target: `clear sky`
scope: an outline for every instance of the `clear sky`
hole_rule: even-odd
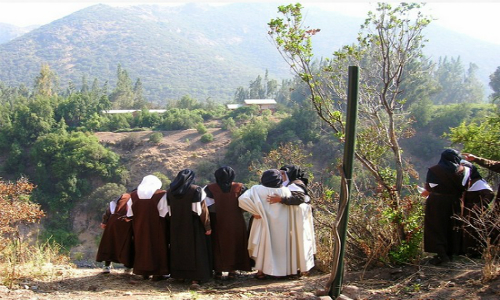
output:
[[[435,23],[453,30],[487,41],[500,44],[500,1],[443,1],[433,0],[427,2],[426,7],[431,15],[436,18]],[[177,5],[189,2],[205,2],[209,3],[214,1],[186,1],[122,0],[104,0],[100,1],[90,0],[77,1],[43,0],[36,1],[30,0],[0,0],[0,23],[6,23],[19,26],[42,25],[63,17],[82,8],[99,3],[105,3],[111,5],[131,5],[145,3],[152,3]],[[365,17],[368,10],[375,8],[375,1],[364,1],[360,0],[346,1],[341,1],[290,0],[286,1],[272,0],[271,2],[286,4],[299,2],[306,7],[313,6],[320,6],[326,10],[338,11],[346,14]],[[220,1],[216,3],[223,4],[237,1]],[[243,1],[238,2],[265,2],[263,1]],[[385,1],[389,2],[400,2],[398,1]]]

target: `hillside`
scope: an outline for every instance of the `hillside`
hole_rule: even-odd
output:
[[[116,71],[119,63],[133,81],[140,78],[148,101],[162,105],[168,100],[189,95],[201,101],[209,99],[219,102],[231,101],[238,86],[247,87],[250,81],[269,70],[269,77],[279,80],[292,77],[289,69],[269,38],[267,32],[267,23],[277,16],[277,3],[236,3],[220,6],[210,6],[201,3],[172,7],[149,5],[126,7],[112,7],[100,4],[79,11],[36,29],[0,45],[0,81],[10,85],[32,85],[43,63],[48,63],[58,76],[61,88],[65,88],[70,81],[77,86],[81,85],[83,76],[91,83],[95,77],[102,86],[107,82],[110,89],[116,85]],[[500,64],[500,46],[482,42],[431,24],[426,34],[429,41],[424,51],[435,62],[441,57],[460,57],[466,69],[471,62],[479,66],[477,74],[487,90],[488,78]],[[304,25],[322,30],[313,39],[313,47],[318,58],[329,56],[343,45],[356,42],[357,33],[364,19],[316,9],[306,9],[304,13]]]
[[[4,23],[0,23],[0,44],[6,43],[22,35],[27,33],[36,28],[40,26],[33,25],[35,26],[32,26],[22,27],[16,26],[9,24]]]
[[[99,140],[121,156],[127,169],[130,171],[132,184],[139,184],[143,177],[154,172],[160,172],[165,175],[170,179],[174,178],[180,170],[187,168],[192,168],[202,161],[217,161],[223,158],[227,147],[231,141],[231,132],[218,128],[207,128],[208,132],[214,136],[213,142],[207,143],[200,142],[201,135],[194,129],[171,131],[166,131],[162,132],[164,136],[160,143],[153,145],[148,140],[153,131],[146,131],[130,133],[122,133],[100,132],[95,133]],[[132,136],[141,142],[132,151],[124,150],[118,145],[120,141],[129,136]]]
[[[101,4],[93,6],[41,27],[19,38],[0,46],[0,80],[12,85],[23,83],[31,86],[43,63],[49,63],[51,69],[58,74],[61,86],[66,86],[70,80],[79,85],[84,75],[91,79],[98,78],[101,84],[108,80],[112,86],[116,81],[116,70],[119,63],[126,70],[133,82],[139,77],[144,84],[146,97],[152,101],[176,99],[188,94],[202,100],[209,98],[218,101],[226,101],[232,98],[237,86],[247,86],[249,82],[268,68],[271,75],[282,77],[287,70],[278,53],[272,51],[273,47],[266,39],[265,22],[267,18],[258,11],[253,11],[245,22],[235,20],[236,16],[215,13],[209,6],[195,5],[177,8],[173,7],[141,6],[126,8],[115,8]],[[205,23],[218,19],[224,22],[207,27]]]

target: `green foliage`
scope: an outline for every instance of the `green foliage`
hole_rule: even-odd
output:
[[[26,104],[22,103],[17,106],[13,112],[12,119],[12,126],[13,132],[10,132],[10,136],[16,138],[23,145],[29,145],[35,141],[39,137],[49,132],[55,123],[53,106],[51,98],[44,96],[37,96]]]
[[[149,140],[149,142],[153,144],[159,144],[161,141],[163,137],[163,133],[161,132],[154,132],[150,135]]]
[[[444,59],[440,58],[434,75],[437,81],[440,86],[440,90],[431,97],[432,101],[436,104],[472,103],[479,103],[483,101],[484,96],[483,87],[476,77],[477,66],[472,63],[466,73],[459,56],[457,59],[451,58],[449,61],[446,56]]]
[[[253,120],[253,121],[234,132],[234,136],[226,154],[226,160],[232,162],[235,164],[234,168],[241,170],[240,173],[245,180],[248,180],[247,176],[251,175],[248,171],[248,166],[250,166],[252,162],[259,161],[262,157],[262,153],[267,150],[267,146],[266,142],[270,126],[270,123],[259,120]]]
[[[66,246],[71,236],[71,211],[80,200],[92,191],[92,182],[99,181],[111,181],[120,177],[119,156],[104,148],[95,136],[79,132],[67,133],[63,131],[48,134],[38,139],[31,150],[31,159],[35,167],[33,178],[39,187],[33,195],[35,200],[43,206],[49,213],[49,218],[46,219],[47,237],[53,235],[57,242]]]
[[[228,114],[228,117],[238,121],[244,121],[251,120],[254,116],[258,115],[258,107],[254,106],[243,106],[236,109]]]
[[[236,129],[236,123],[232,117],[229,117],[224,119],[223,118],[221,128],[225,130],[227,130],[231,131]]]
[[[196,129],[199,134],[203,134],[207,133],[207,129],[203,123],[199,123],[196,125]]]
[[[433,110],[434,112],[432,116],[432,122],[429,126],[432,133],[439,136],[449,132],[450,128],[456,127],[465,120],[469,120],[473,118],[479,117],[478,114],[482,110],[486,108],[486,106],[467,104],[455,104],[451,105],[447,105],[435,106]]]
[[[496,71],[489,76],[490,80],[489,85],[493,91],[493,92],[490,97],[492,101],[498,101],[498,102],[500,106],[500,100],[499,102],[500,96],[500,66],[495,70]]]
[[[198,111],[191,111],[187,109],[174,108],[166,111],[163,115],[163,119],[161,123],[157,127],[158,130],[180,130],[194,128],[196,124],[201,123],[203,119]]]
[[[418,261],[422,254],[423,228],[424,208],[419,195],[404,197],[398,213],[388,208],[384,211],[382,215],[392,222],[399,222],[403,223],[405,232],[407,232],[406,239],[399,244],[396,243],[389,253],[389,256],[392,262],[399,263]]]
[[[9,155],[4,163],[3,167],[4,171],[5,171],[14,175],[17,176],[23,173],[25,169],[26,165],[25,165],[27,153],[23,149],[21,145],[16,141],[11,144],[11,148],[9,150]]]
[[[101,129],[99,130],[106,131],[114,131],[126,129],[131,128],[130,122],[131,123],[133,119],[133,118],[132,114],[108,114],[103,120]]]
[[[158,126],[161,123],[162,117],[159,113],[152,113],[147,109],[143,109],[140,111],[135,113],[134,116],[134,120],[133,122],[136,127],[154,128]]]
[[[127,192],[126,187],[120,184],[112,183],[107,183],[95,189],[91,194],[87,196],[84,202],[84,206],[87,212],[93,214],[94,219],[97,221],[101,221],[102,214],[106,211],[106,209],[109,205],[110,201],[117,199],[121,195],[126,192]]]
[[[51,228],[43,231],[40,236],[40,240],[45,241],[49,241],[53,245],[57,245],[61,247],[61,251],[68,253],[71,248],[79,244],[80,242],[76,233],[67,230],[55,228]]]
[[[219,166],[218,164],[212,161],[208,160],[201,160],[192,168],[195,170],[196,174],[196,180],[197,184],[203,186],[211,182],[214,182],[215,179],[213,175],[215,171]]]
[[[464,121],[456,127],[450,129],[450,133],[447,135],[454,144],[462,144],[464,147],[462,151],[468,153],[472,153],[476,155],[494,160],[500,160],[500,115],[496,114],[480,119],[469,121],[471,122]]]
[[[205,135],[204,133],[200,139],[201,142],[206,143],[212,142],[214,139],[213,135],[210,133],[206,133]]]
[[[118,78],[116,86],[112,93],[111,93],[109,98],[111,102],[114,109],[129,109],[138,108],[134,102],[134,93],[133,89],[132,82],[126,70],[122,69],[121,65],[118,65],[117,72],[117,78]]]
[[[291,140],[301,141],[305,144],[309,142],[318,142],[320,135],[320,121],[315,111],[306,106],[307,107],[300,107],[296,106],[293,111],[292,115],[283,119],[277,125],[269,134],[274,137],[273,141],[276,146]]]
[[[167,176],[160,172],[155,172],[151,175],[154,175],[159,178],[162,183],[162,189],[166,190],[167,189],[168,189],[171,182],[171,181]]]

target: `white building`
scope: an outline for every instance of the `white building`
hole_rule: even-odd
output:
[[[262,110],[267,109],[274,110],[276,107],[277,102],[273,99],[245,99],[244,101],[245,105],[249,106],[253,105],[257,105],[261,111]]]

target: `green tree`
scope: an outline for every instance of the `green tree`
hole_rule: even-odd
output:
[[[144,97],[144,94],[142,82],[140,79],[137,79],[134,85],[133,92],[134,95],[133,104],[134,102],[133,107],[137,108],[141,108],[145,106],[147,103]]]
[[[444,59],[440,58],[434,75],[440,87],[439,92],[434,94],[431,98],[435,104],[471,103],[478,103],[483,101],[484,96],[483,87],[479,80],[476,78],[477,65],[471,63],[466,72],[459,57],[455,59],[451,57],[450,61],[446,56]]]
[[[173,109],[168,110],[163,114],[163,118],[162,122],[158,125],[157,130],[180,130],[192,128],[195,128],[196,124],[203,122],[203,118],[200,115],[199,111],[193,111],[186,109],[173,108]]]
[[[121,65],[118,65],[117,72],[117,83],[115,88],[111,94],[110,94],[109,98],[112,104],[113,108],[118,109],[129,109],[134,108],[134,93],[133,89],[132,82],[126,70],[122,69]]]
[[[469,121],[464,121],[457,126],[450,129],[450,133],[447,135],[454,144],[459,144],[463,145],[463,152],[472,153],[476,155],[494,160],[500,160],[500,111],[498,110],[490,114],[485,117],[475,118]]]
[[[248,167],[249,166],[262,158],[262,153],[268,150],[266,142],[268,137],[270,123],[260,120],[253,120],[253,121],[237,130],[233,134],[233,138],[226,154],[227,161],[234,162],[234,168],[240,170],[239,173],[240,178],[247,178],[256,175],[249,172]]]
[[[40,73],[35,80],[35,94],[51,97],[57,95],[57,86],[58,86],[56,74],[51,70],[48,64],[43,64]]]
[[[490,96],[491,100],[494,101],[498,101],[500,108],[500,101],[497,100],[500,99],[500,66],[495,70],[496,71],[489,76],[490,80],[489,85],[493,91],[493,92]]]
[[[481,103],[484,98],[484,88],[482,84],[478,79],[476,75],[478,68],[478,66],[470,62],[469,68],[465,77],[464,82],[464,93],[465,103]]]

